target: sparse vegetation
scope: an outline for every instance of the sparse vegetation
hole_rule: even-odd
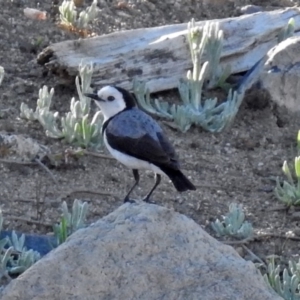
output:
[[[4,76],[5,72],[3,67],[1,65],[0,68],[0,84],[1,86]]]
[[[193,125],[200,126],[211,132],[220,132],[230,124],[234,118],[242,100],[230,90],[231,86],[226,81],[229,70],[217,70],[222,47],[223,35],[217,24],[207,25],[201,31],[192,20],[189,24],[188,40],[194,68],[187,73],[187,77],[181,80],[178,87],[182,103],[177,105],[150,98],[145,83],[136,81],[135,86],[135,93],[140,105],[150,113],[166,119],[174,121],[178,129],[185,133]],[[90,110],[90,99],[83,96],[83,92],[88,92],[92,74],[92,67],[88,65],[81,65],[79,69],[79,77],[75,77],[79,100],[72,98],[69,112],[61,117],[57,111],[51,111],[52,102],[54,95],[54,90],[44,86],[40,91],[35,111],[22,102],[20,116],[32,122],[39,121],[48,136],[57,139],[63,139],[69,143],[86,148],[90,147],[99,148],[103,145],[100,133],[102,122],[102,117],[100,111],[91,117]],[[0,278],[9,278],[13,275],[19,275],[40,258],[38,253],[24,247],[25,241],[24,235],[18,236],[13,231],[11,237],[0,240]],[[284,269],[275,259],[268,261],[268,268],[263,272],[267,283],[284,299],[299,299],[300,262],[289,261],[288,265]],[[73,2],[64,0],[60,7],[60,26],[64,29],[75,32],[84,37],[92,34],[90,25],[98,16],[97,1],[93,1],[92,5],[85,10],[79,13]],[[287,207],[300,205],[300,156],[296,156],[293,166],[286,161],[283,163],[284,181],[277,180],[275,191],[277,199]],[[212,226],[217,235],[232,237],[238,240],[253,236],[253,226],[245,220],[245,215],[240,205],[232,204],[229,208],[229,213],[221,219],[214,222]],[[53,227],[58,244],[63,243],[71,233],[84,226],[87,212],[87,203],[78,201],[73,203],[71,212],[67,207],[67,203],[63,202],[63,213],[59,223]],[[228,93],[227,101],[220,104],[216,98],[205,99],[203,91],[215,87],[220,87]],[[278,36],[278,41],[282,41],[293,33],[295,24],[293,19],[289,23]],[[36,45],[40,45],[46,35],[45,31],[35,35],[44,37],[36,39]],[[22,71],[32,58],[31,53],[24,57]],[[15,54],[17,63],[6,72],[11,73],[15,67],[22,63],[22,59]],[[224,181],[223,174],[220,179],[215,175],[218,191]],[[4,77],[4,68],[0,67],[0,86]],[[40,80],[40,74],[34,74],[39,86],[45,81]],[[20,102],[30,96],[19,92]],[[223,144],[215,149],[217,153],[223,153],[224,148]],[[199,148],[208,141],[201,135]],[[3,98],[3,102],[10,101],[15,104],[16,98]],[[207,61],[203,63],[205,49],[210,55],[206,57]],[[12,114],[3,123],[10,121],[16,116]],[[1,212],[0,217],[0,230],[3,221]],[[300,130],[297,142],[300,149]],[[209,197],[215,194],[215,190],[211,186],[212,192]],[[253,154],[258,155],[259,151],[264,152],[261,148]],[[233,161],[229,163],[231,167],[237,162]],[[12,47],[19,42],[13,40]],[[230,140],[230,135],[226,135],[225,139]],[[18,45],[15,53],[20,53]],[[198,152],[197,144],[192,141]],[[38,204],[46,207],[45,202]],[[220,170],[225,165],[219,164]],[[238,145],[234,150],[239,151]],[[200,217],[196,221],[203,221]],[[10,188],[8,193],[13,193]],[[10,202],[13,197],[8,197]],[[216,138],[217,143],[220,139]]]
[[[18,238],[17,234],[13,230],[11,237],[7,237],[0,240],[0,279],[5,278],[9,280],[11,275],[21,274],[38,260],[40,259],[40,254],[37,252],[30,249],[28,250],[25,246],[25,235],[23,234]],[[3,219],[2,211],[0,211],[0,231],[2,231]]]
[[[282,169],[287,179],[282,182],[284,183],[281,183],[279,178],[276,179],[276,181],[275,194],[278,200],[288,207],[300,205],[300,157],[298,156],[299,157],[295,157],[294,164],[295,175],[294,177],[288,165],[287,161],[284,161]]]
[[[218,218],[216,221],[211,223],[212,229],[216,232],[217,236],[226,236],[233,237],[239,239],[243,239],[251,237],[253,234],[253,228],[251,224],[247,221],[245,221],[245,215],[241,206],[234,203],[229,204],[229,211],[227,215],[223,216],[221,222]]]
[[[183,132],[187,132],[192,125],[197,125],[211,132],[219,132],[225,129],[233,120],[243,99],[243,95],[238,94],[231,89],[229,89],[226,101],[218,105],[218,98],[204,99],[203,94],[204,89],[210,89],[216,87],[224,87],[227,91],[226,78],[230,73],[228,69],[224,70],[219,70],[219,65],[223,39],[223,33],[219,28],[218,23],[212,23],[208,22],[202,29],[195,26],[195,22],[193,19],[188,25],[188,32],[187,36],[193,64],[193,70],[187,72],[187,78],[180,81],[178,87],[179,93],[183,104],[170,104],[166,102],[156,100],[152,101],[144,83],[137,80],[134,83],[134,91],[137,99],[141,107],[148,112],[161,117],[173,120],[177,128]],[[205,52],[207,61],[204,62],[204,54]]]
[[[275,256],[267,257],[265,262],[258,257],[249,249],[243,245],[244,241],[255,238],[254,230],[251,224],[245,220],[245,215],[241,206],[234,203],[229,205],[229,211],[227,215],[223,216],[221,221],[218,219],[210,224],[218,237],[225,236],[239,240],[243,246],[252,257],[254,259],[260,261],[256,265],[261,272],[266,282],[275,292],[286,300],[300,300],[300,259],[298,263],[293,260],[289,260],[286,267],[282,267],[283,263],[275,260]]]
[[[66,30],[75,32],[83,37],[87,37],[91,32],[90,28],[90,24],[97,18],[98,13],[97,0],[93,0],[92,5],[83,10],[78,14],[75,1],[71,0],[63,0],[62,4],[59,6],[60,18],[60,27]]]
[[[275,194],[276,198],[281,202],[288,208],[292,206],[298,206],[300,203],[300,156],[296,156],[294,159],[294,165],[289,167],[288,162],[284,161],[282,168],[282,170],[285,176],[286,180],[281,180],[277,177],[276,181]],[[298,151],[297,155],[299,155],[300,143],[300,129],[297,136],[297,151]]]
[[[294,18],[291,18],[288,23],[281,31],[278,36],[278,43],[279,43],[288,38],[294,35],[295,29],[295,22]]]
[[[300,260],[297,264],[295,261],[291,260],[288,262],[288,266],[286,268],[282,268],[280,265],[275,263],[275,259],[274,257],[270,259],[268,264],[266,274],[264,274],[264,278],[267,284],[276,291],[278,295],[282,297],[286,300],[300,300]]]
[[[67,237],[79,229],[86,226],[86,217],[88,210],[88,203],[83,201],[83,203],[79,200],[75,199],[70,213],[66,202],[64,201],[62,204],[62,213],[61,220],[59,224],[54,225],[53,229],[57,240],[58,245],[66,241]]]
[[[9,281],[13,275],[15,276],[20,274],[30,267],[41,258],[40,253],[31,249],[27,249],[25,242],[26,238],[24,234],[20,234],[19,238],[15,231],[12,231],[11,237],[8,236],[0,240],[0,279],[5,278]],[[61,207],[62,211],[62,215],[60,223],[53,226],[54,234],[57,240],[56,246],[62,243],[73,233],[79,229],[86,226],[86,218],[88,210],[88,203],[75,199],[73,203],[71,213],[69,210],[65,201],[63,202]],[[2,211],[0,209],[0,232],[2,231],[3,219]]]
[[[21,104],[20,111],[20,117],[32,121],[37,120],[42,125],[45,130],[47,136],[59,139],[63,138],[69,143],[86,148],[91,147],[96,149],[102,147],[102,137],[100,133],[101,131],[103,119],[100,111],[97,111],[93,117],[90,116],[90,109],[91,101],[88,97],[84,97],[84,93],[89,93],[93,70],[91,65],[79,65],[79,76],[76,77],[75,82],[79,98],[79,100],[77,100],[73,97],[70,104],[70,111],[62,117],[59,116],[59,112],[54,112],[50,110],[54,91],[53,87],[49,92],[47,86],[44,86],[39,92],[39,98],[37,101],[37,106],[35,112],[24,103]],[[60,127],[58,124],[60,120]]]

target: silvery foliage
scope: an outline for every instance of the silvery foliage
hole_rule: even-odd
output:
[[[274,257],[269,263],[267,267],[267,271],[265,275],[264,273],[264,278],[267,284],[276,291],[279,296],[286,300],[300,300],[300,259],[298,263],[292,260],[288,262],[288,267],[283,269],[283,273],[280,265],[275,265]]]
[[[22,273],[32,265],[38,260],[41,258],[40,253],[31,249],[29,251],[25,246],[25,235],[23,234],[18,238],[17,234],[13,230],[11,238],[8,239],[8,243],[11,248],[12,246],[15,252],[16,250],[19,254],[14,257],[15,258],[10,261],[9,273],[12,274],[18,274]]]
[[[41,255],[37,252],[32,250],[27,250],[25,246],[25,235],[23,234],[18,238],[17,234],[13,230],[11,238],[7,237],[0,240],[0,279],[4,277],[10,279],[9,275],[16,274],[20,274],[22,273],[40,259]],[[2,230],[3,220],[2,212],[0,209],[0,231]]]
[[[282,29],[278,35],[278,43],[279,43],[290,37],[294,35],[295,29],[295,22],[294,18],[291,18],[286,26]]]
[[[39,98],[37,101],[37,106],[35,112],[24,103],[22,103],[20,108],[21,112],[20,117],[30,120],[38,120],[45,130],[47,136],[54,138],[63,138],[68,142],[85,147],[93,147],[98,148],[102,146],[102,140],[101,131],[103,120],[101,112],[97,111],[94,116],[90,119],[90,113],[91,99],[85,96],[84,93],[89,93],[93,70],[92,65],[86,65],[80,64],[79,69],[79,77],[76,76],[75,82],[79,99],[78,101],[73,97],[70,104],[70,111],[62,117],[60,117],[58,112],[54,112],[50,110],[52,99],[54,92],[53,87],[49,92],[47,86],[44,86],[39,92]],[[60,126],[59,128],[58,121],[60,119]]]
[[[170,111],[170,107],[169,103],[155,99],[152,101],[150,97],[150,93],[146,86],[145,82],[139,81],[135,79],[134,79],[133,83],[133,87],[134,93],[140,106],[148,112],[154,115],[172,120],[173,116]]]
[[[1,65],[0,67],[0,85],[1,85],[4,78],[4,76],[5,72],[3,67]]]
[[[253,228],[251,224],[247,221],[245,221],[245,216],[243,210],[241,206],[234,203],[229,204],[229,211],[227,215],[222,217],[221,221],[218,219],[214,222],[211,223],[212,229],[216,232],[218,236],[230,236],[235,238],[242,239],[250,237],[253,235]]]
[[[224,74],[218,69],[219,65],[223,41],[223,33],[219,28],[218,23],[213,23],[207,22],[203,28],[195,27],[195,23],[193,19],[188,25],[188,34],[187,34],[193,66],[193,71],[188,71],[186,79],[181,79],[178,86],[179,91],[183,104],[177,105],[159,101],[157,99],[152,102],[148,91],[145,84],[134,80],[134,92],[138,101],[142,108],[148,112],[174,121],[176,125],[182,132],[186,132],[194,124],[202,127],[211,132],[219,132],[226,128],[233,121],[244,96],[230,90],[226,101],[218,105],[218,99],[216,98],[203,100],[203,86],[210,88],[221,84],[220,80],[224,82]],[[206,55],[207,60],[202,64],[204,52]]]
[[[71,26],[80,29],[87,29],[90,22],[91,22],[96,19],[97,15],[98,15],[97,0],[94,0],[91,5],[92,6],[87,7],[86,10],[79,12],[79,16],[74,3],[73,0],[64,0],[60,6],[59,5],[60,19],[62,24],[67,26]]]
[[[67,238],[70,235],[79,229],[86,226],[86,218],[88,210],[88,202],[82,202],[79,200],[75,199],[73,203],[71,212],[70,213],[66,202],[64,201],[62,204],[62,212],[61,223],[54,225],[54,232],[57,239],[58,244],[63,243]]]
[[[300,156],[296,156],[294,159],[294,164],[290,170],[290,168],[287,161],[284,161],[282,168],[282,170],[285,175],[287,180],[283,180],[283,183],[277,176],[276,181],[276,186],[274,190],[275,195],[277,199],[281,202],[288,208],[292,206],[300,206]],[[300,129],[297,136],[297,143],[298,155],[300,148]]]
[[[283,183],[280,182],[279,178],[276,179],[276,186],[274,190],[276,198],[281,202],[288,207],[300,205],[300,156],[294,158],[294,168],[295,176],[293,176],[291,171],[288,165],[287,161],[284,161],[282,169],[287,179],[283,181]],[[299,148],[300,131],[298,133],[298,146]]]

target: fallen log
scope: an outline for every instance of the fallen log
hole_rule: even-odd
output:
[[[128,89],[132,89],[132,83],[134,76],[146,81],[150,92],[154,92],[171,89],[177,87],[179,79],[186,76],[186,72],[192,68],[192,64],[186,36],[187,32],[187,24],[179,24],[117,32],[101,36],[79,40],[66,41],[50,45],[38,55],[38,61],[56,74],[66,74],[70,76],[76,76],[78,72],[78,66],[81,62],[93,64],[94,68],[92,83],[97,86],[109,84],[116,84]],[[229,64],[232,74],[247,71],[267,53],[277,42],[277,37],[282,28],[287,25],[290,18],[295,18],[295,35],[300,33],[300,9],[296,7],[269,12],[264,12],[232,18],[213,20],[209,22],[219,22],[224,34],[224,41],[221,59],[220,68],[225,69]],[[195,23],[200,27],[204,26],[205,20]]]

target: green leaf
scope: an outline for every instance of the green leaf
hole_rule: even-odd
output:
[[[300,156],[296,157],[295,158],[295,169],[296,175],[299,181],[300,177]]]

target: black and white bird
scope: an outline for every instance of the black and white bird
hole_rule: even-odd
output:
[[[148,202],[151,195],[161,181],[161,175],[166,174],[170,179],[178,192],[183,192],[189,190],[195,190],[195,187],[181,171],[174,149],[161,128],[155,120],[137,107],[135,99],[133,95],[125,89],[114,86],[106,86],[89,94],[84,95],[93,99],[101,110],[104,117],[104,121],[102,129],[102,133],[105,145],[113,157],[133,171],[135,182],[123,201],[125,202],[130,201],[129,197],[131,193],[138,184],[140,179],[138,170],[152,170],[155,174],[155,183],[153,187],[143,200]]]

